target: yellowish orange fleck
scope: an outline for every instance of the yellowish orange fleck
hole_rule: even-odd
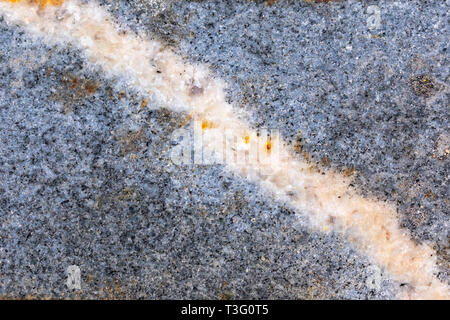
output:
[[[385,237],[387,241],[389,241],[391,237],[391,232],[384,226],[382,226],[382,230],[386,231],[385,232]]]
[[[250,138],[247,134],[244,138],[245,145],[246,144],[248,144],[250,140]]]
[[[90,82],[91,81],[87,81],[85,85],[85,88],[88,93],[93,94],[94,94],[100,85],[101,84]]]
[[[297,153],[301,154],[302,152],[302,146],[300,142],[301,141],[296,141],[294,145],[294,149]]]
[[[307,161],[309,161],[310,157],[309,153],[305,151],[303,153],[303,158]]]
[[[214,128],[216,127],[214,123],[210,121],[206,120],[203,120],[202,123],[202,128],[203,130],[207,129]]]
[[[31,5],[38,5],[39,7],[54,6],[60,6],[63,4],[64,0],[24,0],[26,1],[20,0],[0,0],[0,1],[14,3],[25,2]]]
[[[278,0],[267,0],[265,3],[267,7],[270,7],[274,5],[277,1]]]
[[[268,153],[272,152],[271,151],[272,145],[271,139],[269,138],[266,144],[266,148]]]
[[[148,99],[144,98],[141,103],[140,108],[143,109],[147,107],[148,103]]]
[[[355,172],[356,171],[355,168],[351,167],[352,168],[346,168],[343,173],[343,174],[345,177],[352,176]]]
[[[72,89],[76,88],[78,84],[78,79],[76,78],[72,78],[71,80],[72,82],[72,86],[71,84]]]

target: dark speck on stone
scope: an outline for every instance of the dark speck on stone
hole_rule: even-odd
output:
[[[204,90],[203,88],[196,86],[192,86],[190,92],[191,95],[193,96],[202,95]]]
[[[435,93],[438,89],[438,86],[433,78],[433,77],[426,75],[418,75],[420,76],[415,76],[410,79],[410,85],[413,91],[417,96],[430,97],[435,94]]]

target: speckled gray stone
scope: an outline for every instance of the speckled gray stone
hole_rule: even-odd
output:
[[[88,65],[82,53],[72,47],[52,46],[32,38],[18,26],[11,26],[0,20],[0,296],[7,297],[191,299],[278,299],[373,299],[394,298],[401,285],[381,269],[381,282],[371,286],[372,264],[340,235],[311,232],[297,215],[256,186],[227,171],[223,166],[178,166],[169,161],[171,131],[186,124],[186,116],[151,104],[141,109],[144,98],[117,79],[105,78],[101,70]],[[441,281],[448,281],[448,210],[449,140],[448,76],[448,1],[344,1],[318,4],[301,1],[277,1],[271,6],[262,1],[102,1],[102,5],[124,26],[162,40],[189,61],[209,64],[213,73],[226,80],[228,99],[237,108],[245,108],[252,126],[279,129],[284,139],[300,145],[314,163],[355,175],[355,187],[365,194],[396,203],[403,227],[409,229],[416,241],[431,241],[438,252]],[[82,290],[68,290],[66,269],[71,265],[81,267]],[[368,5],[377,5],[382,12],[379,29],[368,29]]]

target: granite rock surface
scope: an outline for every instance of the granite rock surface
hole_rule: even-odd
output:
[[[173,130],[190,126],[187,116],[150,101],[119,80],[105,77],[100,68],[90,65],[76,47],[51,45],[0,19],[0,296],[16,298],[248,299],[393,299],[402,285],[364,256],[339,234],[313,232],[303,224],[297,213],[278,202],[256,185],[248,182],[219,165],[176,165],[169,160]],[[450,1],[358,1],[354,0],[319,3],[303,1],[123,1],[103,0],[98,2],[115,17],[121,26],[162,41],[191,62],[209,64],[211,72],[227,82],[227,97],[236,109],[243,109],[253,127],[279,129],[284,139],[297,145],[299,154],[320,167],[332,168],[354,178],[354,185],[362,194],[396,204],[401,225],[419,242],[431,242],[438,255],[439,278],[446,283],[449,278],[449,109],[448,16]],[[71,290],[66,286],[67,267],[75,264],[81,271],[81,290]],[[380,20],[373,18],[378,7]]]

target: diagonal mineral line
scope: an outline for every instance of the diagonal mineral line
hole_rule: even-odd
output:
[[[294,159],[292,149],[275,137],[268,138],[252,129],[225,99],[224,83],[208,74],[205,67],[185,63],[182,58],[156,41],[147,40],[130,32],[122,33],[105,10],[92,2],[86,4],[76,0],[54,1],[0,0],[0,13],[8,22],[19,24],[31,33],[41,36],[48,42],[71,43],[81,48],[91,62],[102,67],[107,74],[124,77],[135,88],[154,95],[158,100],[176,111],[184,111],[201,120],[194,122],[195,130],[202,132],[204,149],[230,155],[224,160],[228,168],[251,180],[260,184],[274,195],[276,199],[286,202],[295,209],[308,217],[311,228],[323,231],[336,231],[342,233],[375,263],[386,268],[396,280],[410,284],[410,289],[401,293],[400,298],[436,298],[449,299],[449,288],[434,276],[436,257],[432,249],[426,244],[419,245],[410,239],[408,232],[399,227],[394,206],[363,197],[349,187],[350,180],[330,170],[323,174],[311,169],[308,163]],[[252,161],[232,161],[238,158],[247,157],[252,148],[258,152]],[[231,132],[223,139],[221,132]]]

